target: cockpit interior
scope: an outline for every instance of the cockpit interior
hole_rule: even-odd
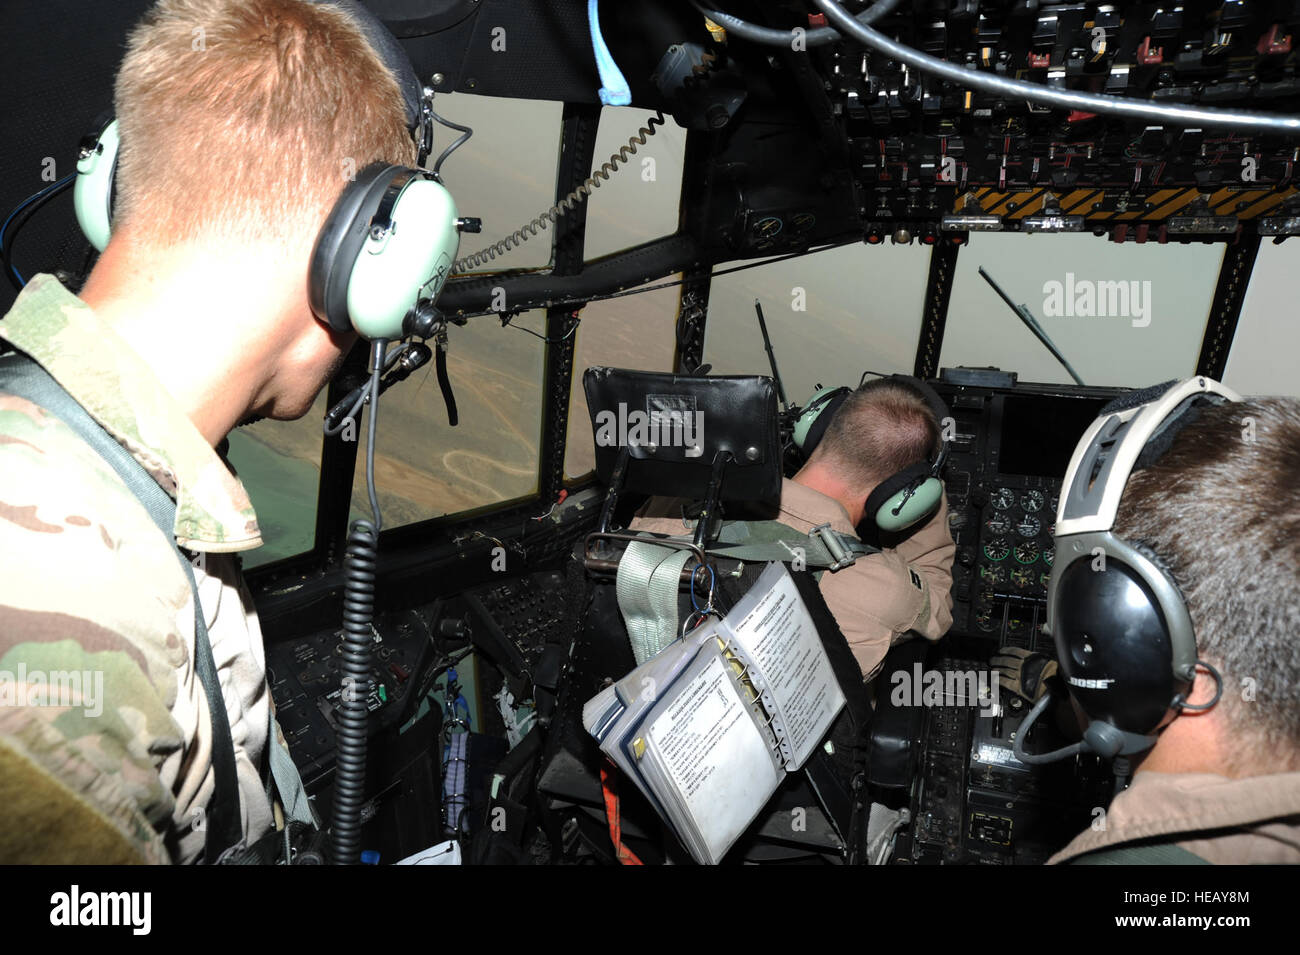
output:
[[[794,423],[817,391],[901,373],[927,382],[951,411],[941,472],[952,544],[951,625],[943,639],[899,642],[874,679],[849,693],[855,740],[825,744],[781,785],[720,859],[725,863],[1041,864],[1091,823],[1116,786],[1112,768],[1095,755],[1031,766],[1015,756],[1026,705],[915,705],[913,676],[980,672],[1005,647],[1056,655],[1044,628],[1061,486],[1077,442],[1109,400],[1158,382],[1204,375],[1244,393],[1298,396],[1295,250],[1300,237],[1300,4],[1289,0],[1087,0],[657,0],[603,4],[558,0],[364,0],[407,51],[440,119],[431,156],[464,224],[433,338],[388,366],[373,454],[373,486],[384,522],[373,549],[361,796],[349,799],[362,860],[390,864],[438,847],[467,864],[688,864],[699,859],[654,801],[605,760],[583,708],[634,667],[612,579],[633,514],[653,495],[705,499],[726,516],[747,475],[768,489],[803,465]],[[370,377],[364,341],[300,421],[251,421],[230,434],[227,457],[252,497],[266,544],[243,557],[265,642],[268,680],[289,750],[322,817],[335,813],[343,709],[350,524],[369,512],[365,439],[320,424],[350,408]],[[78,142],[110,103],[123,37],[149,4],[17,4],[0,39],[5,85],[0,213],[14,208],[74,166]],[[752,456],[720,477],[689,457],[660,465],[605,454],[591,381],[608,369],[649,373],[705,403],[711,379],[743,379],[763,393],[738,398],[725,425]],[[15,211],[0,232],[6,273],[53,272],[74,289],[94,261],[65,192]],[[1048,750],[1066,730],[1043,721],[1025,745]],[[677,597],[689,613],[698,581],[691,573]],[[324,837],[300,851],[327,861]]]

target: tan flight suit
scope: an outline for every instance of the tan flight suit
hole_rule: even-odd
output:
[[[1104,817],[1104,830],[1086,830],[1049,860],[1049,864],[1062,863],[1094,850],[1122,847],[1139,839],[1174,844],[1214,864],[1300,864],[1300,772],[1232,779],[1214,774],[1173,774],[1139,770],[1128,789],[1116,796]]]
[[[193,862],[204,846],[203,811],[214,791],[211,730],[205,693],[195,671],[193,592],[172,548],[113,469],[52,414],[0,389],[0,791],[0,862]],[[270,703],[261,630],[233,553],[261,545],[260,531],[246,491],[134,350],[52,276],[38,275],[28,284],[0,325],[0,334],[31,356],[138,459],[178,504],[174,533],[179,544],[197,555],[195,572],[233,738],[245,835],[253,840],[270,828],[271,810],[257,770],[267,741]]]
[[[948,531],[946,494],[935,516],[897,548],[859,558],[852,566],[822,575],[819,587],[866,679],[874,678],[891,646],[903,640],[910,629],[936,641],[952,626],[951,569],[956,547]],[[836,500],[792,480],[784,478],[777,521],[804,533],[825,522],[841,534],[856,535],[845,508]],[[682,522],[681,500],[654,497],[631,524],[631,529],[680,536],[689,532]]]

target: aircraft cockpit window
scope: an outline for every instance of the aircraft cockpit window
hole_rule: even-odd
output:
[[[1247,290],[1239,323],[1231,343],[1224,383],[1243,394],[1273,394],[1300,397],[1300,378],[1292,361],[1280,360],[1278,355],[1300,355],[1300,324],[1295,321],[1296,300],[1300,295],[1300,277],[1296,274],[1294,249],[1267,242],[1260,246]]]
[[[245,568],[255,567],[311,550],[314,544],[322,439],[320,422],[327,409],[326,393],[322,392],[307,415],[293,422],[262,421],[236,429],[230,433],[228,457],[249,494],[258,518],[265,545],[242,555]]]
[[[455,201],[459,215],[480,218],[483,232],[463,235],[458,255],[464,259],[506,238],[553,204],[560,151],[562,103],[450,93],[437,95],[435,107],[441,117],[472,129],[474,134],[446,159],[440,172]],[[551,229],[546,229],[485,261],[472,271],[547,267],[552,261]],[[461,134],[439,125],[428,166],[432,168],[439,154]]]
[[[887,373],[912,372],[920,329],[931,248],[919,245],[865,245],[858,241],[845,246],[723,275],[728,270],[746,262],[718,265],[711,286],[704,356],[715,374],[771,374],[754,307],[755,298],[761,302],[787,397],[794,403],[805,401],[818,383],[856,385],[864,369]]]
[[[606,107],[601,112],[593,160],[593,169],[597,170],[626,148],[627,161],[618,161],[616,170],[592,192],[588,201],[584,255],[588,261],[677,231],[686,133],[669,116],[662,125],[648,123],[654,112],[642,108],[624,107]],[[628,140],[637,138],[633,154]]]
[[[958,258],[939,365],[992,366],[1017,373],[1023,382],[1070,383],[1070,375],[979,273],[981,265],[1014,303],[1025,306],[1086,385],[1105,386],[1148,384],[1194,374],[1223,256],[1223,244],[1117,244],[1092,235],[1040,235],[974,233]]]
[[[577,330],[573,376],[571,386],[564,471],[567,479],[585,475],[594,468],[594,438],[581,373],[590,366],[601,365],[649,371],[671,371],[674,359],[674,330],[680,287],[671,286],[642,293],[594,302],[583,308],[581,324]],[[677,274],[651,284],[658,285],[681,279]]]
[[[545,313],[532,311],[514,317],[507,328],[494,315],[471,318],[465,327],[452,326],[449,333],[448,368],[459,413],[459,424],[453,429],[431,364],[383,395],[376,446],[375,480],[386,528],[516,499],[536,492],[543,399],[544,351]],[[369,514],[363,463],[359,460],[353,482],[352,517]]]

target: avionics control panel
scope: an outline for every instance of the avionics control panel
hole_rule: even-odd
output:
[[[953,567],[954,633],[1053,653],[1052,641],[1041,634],[1046,608],[1046,588],[1053,564],[1054,523],[1061,483],[1076,442],[1106,403],[1119,392],[1109,389],[1017,384],[1002,386],[957,385],[940,379],[934,386],[948,403],[956,423],[956,435],[944,474],[949,500],[949,528],[958,547]]]

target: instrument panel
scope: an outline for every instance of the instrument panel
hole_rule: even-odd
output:
[[[1046,619],[1046,592],[1054,560],[1053,537],[1061,484],[1075,443],[1103,405],[1119,392],[1111,389],[1016,384],[992,386],[959,385],[942,379],[934,385],[950,406],[957,428],[944,474],[949,500],[949,527],[957,548],[953,570],[954,634],[994,641],[996,646],[1018,646],[1054,654],[1053,642],[1041,633]]]

